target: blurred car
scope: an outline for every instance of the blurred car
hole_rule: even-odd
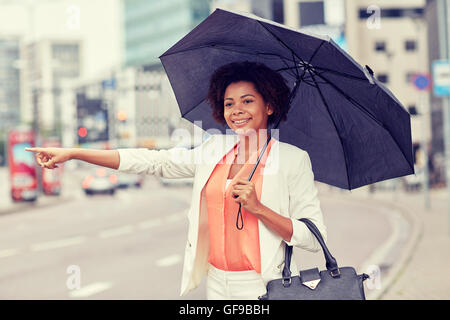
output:
[[[60,195],[61,191],[61,173],[62,167],[59,167],[55,169],[50,169],[42,168],[42,185],[43,193],[47,195]]]
[[[90,174],[85,177],[82,182],[82,187],[86,195],[100,194],[103,193],[114,195],[118,184],[118,178],[116,174],[112,172],[110,172],[103,168],[99,168]]]
[[[117,185],[118,188],[123,188],[134,187],[139,188],[142,186],[144,178],[140,175],[123,173],[118,173],[117,176],[118,180]]]
[[[192,186],[194,181],[194,178],[182,178],[170,179],[162,177],[159,177],[159,179],[160,183],[164,186]]]
[[[35,177],[26,173],[15,173],[12,177],[11,182],[12,186],[11,193],[12,199],[14,202],[25,201],[36,201],[38,196],[37,190],[35,186],[37,185],[37,181]]]

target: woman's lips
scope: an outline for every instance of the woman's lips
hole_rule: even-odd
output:
[[[248,118],[245,122],[239,123],[237,123],[233,121],[233,124],[237,127],[241,127],[246,125],[251,119],[250,117],[249,120]]]

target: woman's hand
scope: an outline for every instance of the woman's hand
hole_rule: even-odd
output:
[[[59,167],[56,165],[72,159],[72,149],[68,148],[25,148],[26,151],[36,152],[36,160],[40,166],[49,169],[53,169]]]
[[[234,199],[234,194],[238,196],[234,201],[240,203],[242,208],[251,213],[256,213],[260,209],[261,205],[260,201],[258,200],[256,192],[254,183],[245,179],[238,179],[236,183],[233,186],[232,193]]]

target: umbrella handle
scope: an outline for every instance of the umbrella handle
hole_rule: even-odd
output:
[[[250,181],[262,157],[262,156],[265,152],[267,146],[271,139],[271,134],[269,130],[268,138],[260,154],[259,155],[256,163],[252,170],[252,171],[248,179],[248,181]],[[239,204],[239,210],[238,210],[236,222],[236,226],[238,230],[242,230],[244,225],[243,218],[241,210],[241,204]],[[233,195],[234,198],[236,198],[239,196],[237,195]],[[239,223],[240,221],[240,225]]]

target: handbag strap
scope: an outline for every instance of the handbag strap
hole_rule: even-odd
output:
[[[325,257],[326,263],[326,267],[332,276],[333,277],[339,276],[340,272],[339,273],[338,265],[336,259],[332,256],[325,243],[320,232],[312,221],[306,218],[302,218],[298,220],[306,224],[308,228],[316,238],[321,246]],[[286,244],[285,251],[285,260],[284,267],[282,272],[283,280],[290,280],[291,276],[290,266],[291,262],[292,251],[293,247]]]

